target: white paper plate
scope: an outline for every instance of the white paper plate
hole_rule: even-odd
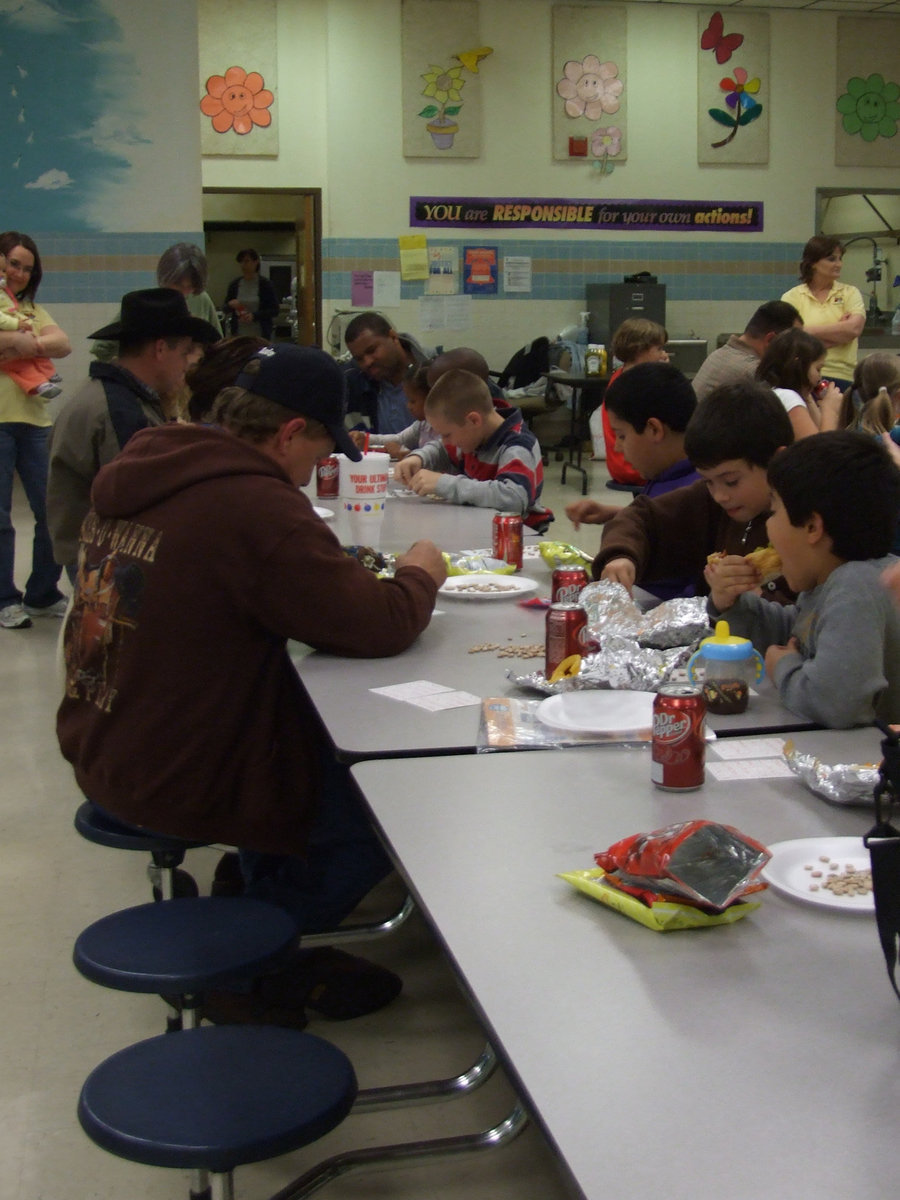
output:
[[[389,489],[386,497],[400,500],[409,501],[436,502],[444,503],[444,498],[436,495],[432,495],[422,496],[410,489],[398,486]]]
[[[336,514],[333,510],[319,506],[313,506],[317,516],[326,521],[335,519]]]
[[[488,573],[450,576],[439,590],[440,595],[454,599],[472,601],[491,601],[516,600],[536,590],[538,585],[533,580],[512,575],[503,575]],[[488,586],[496,590],[484,591],[476,589]]]
[[[655,694],[650,692],[619,690],[586,690],[557,694],[541,702],[536,711],[541,722],[557,730],[576,733],[629,733],[649,730],[652,725],[652,713]]]
[[[857,870],[870,869],[871,860],[861,838],[849,837],[824,837],[784,841],[768,846],[772,857],[763,869],[762,875],[775,889],[784,895],[808,904],[846,912],[870,914],[874,912],[874,896],[870,893],[864,896],[839,896],[823,886],[830,863],[836,863],[841,874],[848,865]],[[815,871],[823,872],[820,878],[812,877]],[[818,891],[810,890],[812,885],[818,885]]]

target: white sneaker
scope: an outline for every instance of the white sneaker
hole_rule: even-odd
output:
[[[32,623],[22,604],[13,604],[0,609],[0,628],[13,629],[31,627]]]
[[[50,605],[42,607],[34,607],[27,604],[23,606],[24,613],[31,617],[46,617],[51,616],[59,618],[63,618],[66,613],[68,605],[67,599],[63,598]]]

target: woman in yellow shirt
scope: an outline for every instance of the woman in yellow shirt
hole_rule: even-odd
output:
[[[784,294],[782,300],[795,306],[802,317],[805,331],[820,339],[826,347],[826,356],[821,374],[844,391],[851,385],[857,361],[858,339],[865,324],[866,314],[862,295],[856,287],[840,282],[843,248],[838,238],[820,235],[810,239],[804,248],[799,269],[801,283]]]
[[[46,493],[51,421],[43,398],[25,393],[8,374],[0,372],[0,629],[14,629],[30,627],[32,616],[63,616],[66,601],[58,587],[61,569],[54,561],[46,519]],[[0,357],[9,359],[42,357],[61,358],[71,353],[69,339],[35,298],[43,273],[37,246],[29,236],[12,230],[0,235],[0,266],[10,290],[17,298],[20,312],[28,316],[32,326],[31,331],[0,333]],[[11,514],[14,473],[19,475],[35,520],[32,568],[23,594],[14,583],[15,532]]]

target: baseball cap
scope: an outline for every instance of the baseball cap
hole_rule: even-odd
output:
[[[235,380],[235,385],[272,401],[300,415],[319,421],[334,439],[337,449],[353,461],[361,461],[362,455],[351,439],[344,425],[344,374],[333,358],[319,348],[279,343],[262,348],[253,355]],[[259,362],[258,373],[246,374],[246,366],[254,362]]]

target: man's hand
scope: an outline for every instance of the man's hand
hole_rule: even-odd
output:
[[[786,645],[773,644],[769,646],[765,654],[765,667],[767,676],[774,682],[775,670],[779,662],[786,654],[799,653],[799,646],[796,638],[790,637]]]
[[[623,585],[631,596],[636,578],[636,568],[634,562],[630,559],[622,557],[610,560],[602,570],[601,579],[614,581]]]
[[[720,613],[732,607],[741,594],[759,588],[760,578],[758,570],[741,555],[727,555],[707,564],[704,573],[705,578],[710,587],[712,603]]]
[[[413,477],[422,467],[422,458],[416,454],[410,454],[400,461],[394,469],[394,479],[407,486],[410,485]]]
[[[441,477],[440,473],[424,469],[420,469],[415,473],[410,482],[410,487],[417,495],[426,496],[436,494],[437,482]]]
[[[577,531],[581,524],[605,524],[622,510],[617,506],[601,504],[595,500],[583,499],[572,503],[566,507],[565,512],[567,517]]]
[[[420,540],[413,544],[411,548],[403,555],[398,558],[395,565],[396,570],[406,566],[416,566],[425,570],[439,587],[443,584],[447,577],[446,565],[441,552],[435,544],[428,540]]]

